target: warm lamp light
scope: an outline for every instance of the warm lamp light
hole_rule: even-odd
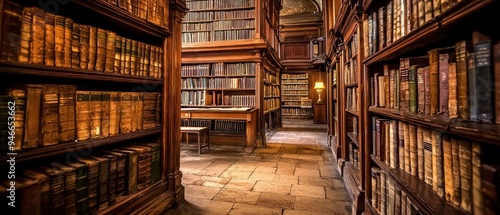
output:
[[[318,94],[318,98],[317,103],[321,103],[322,102],[321,97],[321,93],[323,90],[324,89],[325,89],[324,83],[321,81],[317,82],[315,82],[315,84],[314,88],[317,92]]]

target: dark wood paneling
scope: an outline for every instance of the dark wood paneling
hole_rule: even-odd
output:
[[[291,44],[284,44],[284,58],[285,60],[298,59],[310,59],[310,52],[309,43],[295,43]]]

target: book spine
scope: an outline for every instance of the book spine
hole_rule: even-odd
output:
[[[459,160],[460,166],[460,173],[461,199],[460,208],[470,213],[472,212],[472,161],[471,163],[472,156],[471,147],[471,143],[464,140],[459,140],[459,148],[460,162]]]
[[[387,5],[386,30],[386,44],[387,46],[391,44],[392,44],[393,38],[393,3],[394,2],[390,1],[389,2]]]
[[[445,194],[444,196],[447,202],[452,202],[452,198],[454,195],[455,187],[454,189],[453,172],[453,167],[452,152],[453,154],[451,139],[448,135],[444,134],[442,137],[443,158],[444,162],[443,164],[444,174],[444,188]]]
[[[439,56],[438,68],[439,72],[439,109],[438,113],[441,114],[447,115],[448,113],[449,88],[449,77],[448,79],[449,71],[449,67],[450,53],[440,53]]]
[[[406,173],[411,174],[410,148],[410,131],[408,122],[403,124],[404,136],[405,140],[404,141],[404,160],[405,158],[404,165],[405,163],[404,169]]]
[[[426,19],[426,15],[425,4],[426,6],[425,0],[418,0],[418,26],[422,26],[425,23]]]
[[[488,40],[476,41],[474,42],[475,62],[475,84],[477,96],[475,99],[477,99],[477,121],[489,123],[493,122],[493,80],[491,60],[491,53],[492,49],[491,40],[487,39]],[[474,31],[473,38],[476,33]]]
[[[460,163],[459,140],[455,138],[451,138],[450,142],[451,142],[452,164],[452,172],[453,190],[450,202],[456,206],[459,207],[461,202],[461,189],[460,168]]]
[[[55,54],[54,62],[55,66],[62,67],[64,67],[64,41],[65,31],[64,26],[65,22],[65,18],[61,16],[57,15],[55,16],[54,35],[54,42],[55,46],[54,50]]]
[[[417,161],[418,177],[419,179],[424,181],[425,179],[424,174],[425,176],[425,169],[424,160],[425,162],[424,153],[424,146],[423,135],[423,131],[422,127],[418,126],[417,127],[417,137],[416,135],[417,141]]]
[[[384,79],[384,94],[385,101],[384,103],[386,107],[390,107],[390,83],[389,70],[388,65],[384,65],[384,71],[383,75]]]
[[[45,23],[44,50],[45,48],[44,57],[44,65],[53,66],[55,65],[55,15],[50,13],[46,13],[45,16]]]
[[[60,85],[59,88],[59,142],[67,142],[75,140],[76,136],[75,132],[76,124],[75,106],[76,104],[76,85]]]
[[[115,49],[116,43],[115,45],[116,38],[117,36],[115,32],[111,31],[106,31],[105,56],[105,60],[104,71],[109,73],[113,73],[114,71],[115,61],[114,63],[115,57]]]
[[[77,140],[81,141],[84,140],[88,140],[90,137],[90,118],[91,114],[90,99],[90,92],[86,91],[77,91],[76,94],[76,125],[77,131],[76,136]]]
[[[100,71],[104,71],[104,69],[106,61],[106,45],[107,31],[99,28],[98,27],[96,37],[97,35],[96,44],[96,53],[95,70]]]
[[[433,189],[437,194],[438,196],[442,197],[444,196],[443,181],[444,174],[443,173],[443,167],[442,146],[441,137],[442,133],[436,130],[432,130],[431,135],[431,142],[433,149],[432,148],[433,179]]]
[[[10,61],[18,61],[19,54],[20,48],[21,35],[22,17],[22,7],[18,4],[11,2],[6,2],[3,6],[3,16],[2,18],[3,24],[1,28],[2,36],[0,51],[0,59]]]
[[[97,44],[97,28],[90,26],[89,27],[89,39],[88,60],[88,64],[87,68],[90,70],[94,70],[96,65]]]
[[[92,91],[94,92],[90,92],[90,138],[98,138],[102,137],[102,123],[101,125],[102,119],[102,92]]]
[[[497,41],[494,45],[493,48],[493,67],[494,75],[493,73],[494,79],[494,96],[495,96],[494,100],[495,108],[494,106],[495,114],[494,112],[495,118],[495,122],[496,124],[500,124],[500,42]]]
[[[449,87],[448,94],[449,92],[448,101],[448,106],[449,118],[458,118],[458,110],[457,89],[457,77],[456,64],[454,61],[453,63],[449,63],[448,68],[448,77]]]
[[[484,205],[482,192],[481,167],[481,147],[479,143],[473,141],[471,150],[472,152],[471,156],[472,166],[472,211],[476,214],[483,214],[483,209]]]
[[[121,43],[122,37],[118,35],[116,35],[115,42],[115,47],[114,45],[115,50],[114,52],[115,54],[114,59],[114,63],[113,72],[119,74],[121,69],[121,57],[122,49],[121,51],[122,45]]]
[[[130,75],[137,76],[138,76],[137,67],[137,61],[138,45],[137,41],[131,41],[131,43],[130,48],[131,46],[130,53]]]
[[[434,17],[433,14],[434,9],[433,4],[433,0],[423,0],[425,1],[424,4],[425,18],[424,22],[428,22]]]
[[[72,34],[73,20],[69,18],[64,18],[64,52],[64,67],[72,68]]]
[[[429,51],[429,67],[430,65],[429,71],[430,77],[429,81],[430,81],[429,85],[430,89],[430,114],[433,115],[437,114],[439,110],[439,100],[440,96],[439,87],[439,54],[437,49]]]
[[[441,15],[441,0],[433,0],[433,16],[435,17],[439,15],[440,13]]]
[[[124,134],[129,133],[131,132],[132,122],[132,97],[131,93],[127,93],[123,92],[121,93],[120,112],[120,133]]]
[[[89,60],[89,26],[84,25],[80,25],[80,68],[82,69],[86,69],[88,68]]]
[[[102,95],[102,112],[101,125],[102,137],[106,137],[110,136],[110,125],[111,119],[110,100],[110,96],[111,96],[110,92],[103,92]]]
[[[23,63],[29,63],[30,52],[31,48],[32,34],[32,20],[33,8],[28,7],[24,7],[22,13],[21,29],[20,36],[20,42],[18,58],[18,62]]]
[[[120,92],[111,92],[110,95],[110,113],[109,132],[109,136],[113,136],[119,134],[120,122],[120,103],[121,99]]]
[[[433,147],[431,143],[431,132],[428,128],[423,128],[423,132],[424,150],[424,161],[425,167],[424,175],[425,181],[428,185],[433,186],[433,158],[432,160],[433,154]]]
[[[458,112],[461,119],[469,119],[469,88],[468,74],[467,68],[468,70],[467,61],[467,41],[463,40],[456,44],[456,64],[457,86],[457,96]]]
[[[40,127],[41,123],[40,122],[41,118],[42,92],[42,85],[26,85],[26,107],[24,127],[23,149],[28,149],[37,148],[39,141],[41,128]]]
[[[74,68],[80,68],[80,52],[81,54],[80,47],[81,28],[79,24],[73,23],[72,29],[72,33],[71,52],[71,67]]]
[[[415,65],[411,65],[409,69],[409,76],[408,80],[409,90],[409,111],[412,113],[417,113],[417,68]]]
[[[405,131],[404,129],[406,122],[399,122],[398,125],[398,129],[399,139],[398,154],[399,168],[403,170],[405,169],[405,135]]]
[[[42,101],[41,124],[42,122],[41,129],[41,136],[39,146],[48,146],[57,144],[59,141],[59,129],[58,125],[59,117],[59,89],[58,85],[42,85]]]
[[[418,174],[418,169],[417,150],[417,126],[412,124],[410,124],[409,127],[409,139],[410,163],[410,172],[412,176],[417,176]]]

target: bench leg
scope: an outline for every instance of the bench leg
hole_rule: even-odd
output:
[[[208,150],[210,150],[209,137],[209,131],[208,129],[205,133],[205,140]]]
[[[200,133],[199,132],[197,133],[198,137],[198,144],[199,154],[201,154],[201,144],[200,137]]]

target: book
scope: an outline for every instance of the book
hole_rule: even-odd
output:
[[[390,131],[390,135],[389,149],[389,153],[390,167],[393,168],[397,168],[399,164],[399,158],[398,160],[399,151],[398,153],[399,137],[399,131],[398,133],[399,127],[399,122],[396,120],[391,120]]]
[[[409,124],[409,142],[410,162],[410,172],[412,176],[417,176],[418,174],[417,145],[417,126],[412,124]]]
[[[94,160],[98,162],[98,168],[99,166],[98,175],[99,175],[98,180],[98,210],[101,211],[109,207],[108,197],[109,191],[109,180],[110,162],[109,158],[108,158],[104,156],[101,155],[97,156],[90,156],[89,158]]]
[[[105,60],[104,58],[105,63],[104,67],[104,71],[110,73],[114,73],[115,61],[115,49],[116,43],[115,45],[116,38],[117,36],[115,32],[111,31],[107,30],[109,31],[106,31],[105,52]]]
[[[118,176],[118,170],[117,155],[108,153],[106,153],[101,156],[108,158],[109,160],[109,175],[108,196],[108,205],[112,205],[116,203],[117,182]]]
[[[387,197],[389,193],[388,192],[388,185],[387,181],[388,181],[386,174],[384,171],[381,171],[380,174],[381,188],[381,192],[380,209],[380,213],[381,215],[385,215],[389,213],[387,213],[388,198]]]
[[[439,87],[439,50],[437,49],[433,49],[428,52],[429,54],[429,71],[430,77],[429,81],[430,95],[430,113],[431,115],[435,115],[438,113],[439,109],[440,94]]]
[[[88,68],[89,60],[89,44],[90,46],[89,30],[90,30],[89,26],[85,25],[80,25],[80,68],[82,69],[86,69]]]
[[[107,154],[111,154],[115,156],[117,161],[116,170],[117,174],[116,175],[116,189],[115,196],[116,202],[119,202],[122,198],[126,196],[127,186],[126,171],[125,166],[126,168],[126,160],[127,154],[114,151],[106,151]]]
[[[409,91],[408,89],[409,105],[409,112],[412,113],[417,113],[417,106],[418,102],[417,93],[417,67],[416,65],[412,65],[409,67],[408,76],[408,83]]]
[[[34,180],[39,185],[40,189],[40,197],[39,204],[40,208],[37,212],[40,214],[48,214],[50,210],[49,203],[50,205],[50,191],[51,179],[46,175],[40,172],[33,170],[26,170],[22,171],[22,176]]]
[[[12,101],[15,103],[15,115],[13,116],[14,120],[13,121],[15,125],[13,137],[15,139],[11,140],[12,135],[6,135],[8,140],[14,142],[13,146],[14,151],[21,151],[23,147],[23,139],[24,128],[23,130],[24,124],[24,117],[26,110],[26,90],[24,89],[11,88],[6,90],[9,97],[13,99]],[[7,122],[11,116],[7,115]],[[2,104],[3,107],[7,107],[8,107],[8,104],[5,106]],[[5,108],[8,110],[5,112],[9,111],[8,108]],[[6,126],[9,123],[5,123]],[[10,129],[6,129],[10,131],[11,133]]]
[[[39,144],[41,146],[50,146],[59,143],[59,96],[59,85],[45,84],[42,87],[42,92],[41,115],[41,136]]]
[[[463,40],[456,43],[455,48],[456,46],[456,66],[457,88],[457,96],[458,114],[461,119],[469,119],[469,93],[468,68],[467,57],[469,54],[468,50],[471,50],[471,42],[465,41],[467,40]]]
[[[94,70],[96,66],[97,50],[97,28],[92,26],[89,26],[89,38],[88,59],[88,63],[87,68],[90,70]],[[102,36],[102,31],[101,33],[101,38]]]
[[[78,162],[85,164],[87,167],[88,179],[87,183],[88,191],[88,210],[89,214],[96,214],[99,210],[99,202],[98,198],[99,194],[99,163],[98,161],[93,159],[80,157],[79,159],[78,157]]]
[[[130,131],[133,132],[137,131],[138,125],[138,109],[139,93],[137,92],[132,92],[131,95],[131,126]]]
[[[2,29],[1,42],[0,59],[8,61],[18,61],[18,56],[20,49],[21,36],[22,16],[23,11],[22,7],[18,4],[10,1],[4,3],[3,9],[2,18],[3,23],[1,29]]]
[[[439,13],[440,15],[442,11],[441,10],[441,1],[443,0],[433,0],[433,16],[435,17],[439,15]]]
[[[54,14],[49,13],[45,13],[45,23],[44,48],[44,65],[53,66],[55,65],[55,19],[56,15]]]
[[[106,45],[107,45],[106,41],[107,35],[107,31],[103,29],[99,28],[97,28],[96,35],[96,53],[95,66],[95,70],[100,71],[104,71],[105,67],[106,59]]]
[[[426,20],[426,13],[425,8],[426,4],[425,3],[426,0],[418,0],[418,26],[420,26],[424,24]]]
[[[448,81],[449,85],[448,96],[448,110],[449,118],[454,119],[454,118],[458,118],[458,106],[457,87],[458,89],[457,82],[457,77],[456,64],[457,63],[453,62],[448,64]]]
[[[405,143],[406,139],[405,138],[405,132],[404,128],[406,124],[407,127],[407,123],[402,121],[398,123],[398,133],[399,137],[398,156],[399,165],[398,165],[400,169],[405,170],[405,146],[409,144]]]
[[[49,209],[48,210],[50,214],[65,214],[65,207],[64,203],[65,197],[64,193],[65,185],[64,187],[65,178],[64,176],[65,172],[54,167],[44,166],[39,166],[36,170],[48,176],[50,182],[49,201],[48,205]]]
[[[480,143],[474,142],[471,145],[471,151],[472,173],[472,182],[471,180],[472,186],[472,211],[476,214],[482,214],[484,205],[483,200],[482,190],[481,167],[482,162],[481,161],[481,147]]]
[[[455,187],[454,189],[453,165],[452,152],[453,154],[451,139],[446,133],[442,137],[443,158],[444,180],[444,189],[445,193],[444,197],[448,202],[452,202],[452,198],[454,195]]]
[[[76,168],[58,163],[59,162],[52,162],[51,166],[60,170],[64,172],[63,174],[64,180],[64,204],[65,214],[76,214]]]
[[[458,207],[460,206],[461,200],[461,192],[460,165],[460,153],[459,149],[460,145],[459,140],[456,138],[451,138],[451,142],[452,160],[452,172],[453,190],[450,202],[454,205]]]
[[[76,128],[76,115],[75,111],[76,105],[76,96],[77,90],[75,85],[59,85],[59,109],[58,107],[59,120],[58,124],[59,142],[67,142],[75,140],[76,136],[75,132]]]
[[[110,92],[109,101],[109,136],[113,136],[119,134],[120,132],[120,121],[121,101],[121,96],[120,92]]]
[[[55,15],[54,34],[54,46],[55,44],[54,53],[55,51],[54,62],[55,66],[60,67],[64,67],[65,65],[65,56],[64,52],[65,38],[65,19],[63,16]]]
[[[111,93],[109,92],[102,92],[101,103],[102,101],[101,107],[102,111],[101,116],[101,135],[102,137],[106,137],[110,136],[111,111],[110,107],[111,103],[110,98],[111,97]]]
[[[459,141],[460,169],[460,175],[461,199],[460,208],[468,212],[472,212],[472,160],[471,143],[465,140],[459,140]]]
[[[388,2],[386,9],[386,44],[388,47],[391,43],[392,45],[393,37],[393,19],[393,2],[391,1]]]
[[[491,39],[487,36],[478,32],[474,31],[472,35],[472,40],[474,49],[475,57],[475,74],[475,84],[473,81],[472,86],[476,88],[476,97],[471,98],[477,102],[477,106],[472,106],[471,102],[471,120],[476,121],[489,123],[493,123],[493,86],[492,61],[491,63],[492,44]],[[472,114],[474,113],[478,116]]]
[[[438,65],[439,87],[438,85],[439,91],[439,107],[438,114],[448,115],[449,111],[448,112],[449,89],[449,64],[455,62],[455,49],[453,46],[452,48],[440,49],[438,56],[439,60]]]
[[[133,145],[129,147],[127,147],[127,149],[132,150],[134,150],[138,152],[138,160],[137,179],[137,187],[138,191],[142,190],[149,186],[151,182],[151,148],[137,145]]]
[[[120,109],[120,133],[124,134],[129,133],[131,132],[132,122],[132,97],[131,93],[127,92],[122,92],[120,96],[121,96]]]
[[[138,45],[137,41],[133,40],[132,39],[130,46],[130,75],[137,76],[138,76],[137,69],[137,61],[138,63],[137,57],[138,49]]]
[[[138,152],[133,150],[129,150],[125,148],[122,148],[118,149],[113,149],[113,151],[126,154],[126,158],[125,167],[126,175],[125,175],[127,186],[127,194],[129,195],[137,192],[137,186],[138,180],[137,182],[138,172]]]
[[[32,7],[24,7],[22,10],[20,38],[20,41],[18,53],[18,62],[23,63],[29,63],[30,52],[31,48],[32,34],[32,16],[34,8]]]
[[[102,111],[103,113],[102,106],[102,92],[98,91],[91,91],[90,94],[90,137],[91,139],[98,138],[102,137]]]
[[[385,77],[383,76],[378,76],[378,87],[379,107],[384,107],[386,106],[385,101],[386,101],[385,96]]]
[[[120,73],[121,68],[121,64],[122,42],[122,38],[120,35],[116,35],[115,40],[115,48],[114,52],[115,54],[114,59],[114,63],[113,72],[116,73]]]
[[[81,25],[77,24],[78,23],[73,23],[72,30],[71,50],[71,67],[76,69],[79,68],[80,68],[80,53],[81,55],[80,47]]]
[[[15,181],[15,185],[12,186],[12,181],[0,181],[0,189],[2,189],[2,194],[7,197],[10,198],[12,192],[15,192],[15,201],[10,201],[6,205],[10,206],[13,202],[15,207],[4,207],[4,213],[9,214],[19,214],[23,215],[38,214],[40,211],[41,193],[41,189],[39,185],[36,181],[30,178],[26,177],[18,176]],[[15,191],[11,191],[13,186],[15,187]],[[2,203],[6,203],[8,201],[2,201]],[[9,192],[9,194],[6,193]]]
[[[147,143],[143,145],[150,147],[151,149],[151,183],[154,183],[160,180],[161,178],[161,145],[158,143]]]
[[[495,118],[495,122],[496,124],[500,124],[500,42],[497,41],[493,46],[493,52],[492,50],[493,56],[493,67],[494,75],[493,73],[494,79],[494,94],[495,96],[494,100],[495,108],[494,106],[495,113],[494,111]]]
[[[69,162],[65,165],[75,168],[76,176],[75,198],[76,214],[80,215],[81,214],[88,214],[88,196],[89,192],[88,185],[88,169],[86,165],[82,163],[78,162]]]
[[[63,50],[64,56],[64,67],[72,68],[72,29],[74,21],[70,18],[66,17],[64,19],[64,46]]]
[[[422,128],[424,147],[424,162],[425,166],[424,177],[425,181],[428,185],[433,186],[433,178],[434,180],[433,173],[433,158],[432,160],[433,154],[433,147],[431,141],[431,130],[430,130],[426,128]]]
[[[405,123],[404,122],[403,127],[404,135],[403,133],[404,139],[404,169],[406,173],[411,174],[410,147],[410,134],[409,123]]]
[[[432,155],[432,162],[433,182],[432,186],[434,191],[436,192],[438,196],[443,197],[444,195],[444,187],[443,176],[444,178],[443,169],[443,165],[442,140],[441,138],[442,134],[441,132],[436,130],[432,130],[431,135]]]
[[[422,114],[426,113],[425,112],[425,102],[426,100],[425,95],[426,97],[425,90],[425,67],[421,67],[417,69],[417,78],[416,82],[417,92],[417,113]]]
[[[425,180],[425,176],[424,178],[425,173],[425,169],[424,160],[425,162],[424,153],[424,148],[423,133],[423,129],[421,126],[417,126],[417,137],[416,135],[417,141],[417,164],[418,178],[421,180]]]
[[[76,94],[76,139],[80,141],[89,139],[91,135],[90,134],[91,111],[90,98],[90,92],[88,91],[77,91]]]

